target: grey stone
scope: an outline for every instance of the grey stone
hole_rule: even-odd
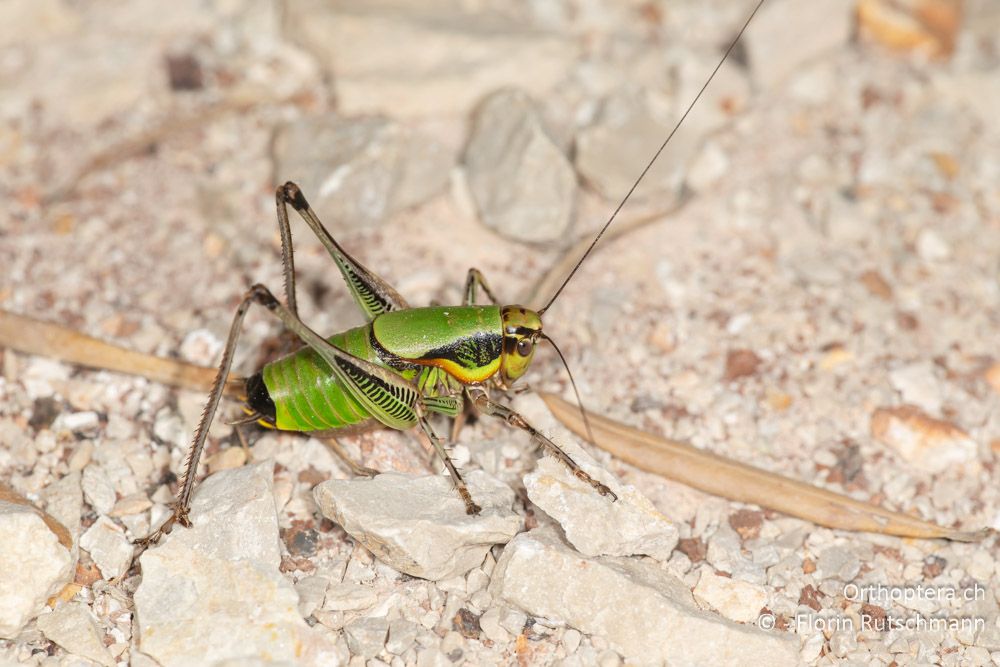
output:
[[[646,98],[638,92],[626,91],[607,98],[595,122],[579,131],[576,138],[575,167],[587,184],[608,200],[620,200],[633,185],[645,165],[668,135],[673,126],[668,120],[653,112]],[[692,117],[691,122],[671,140],[670,149],[664,152],[647,174],[631,199],[637,203],[655,199],[658,205],[665,206],[678,199],[684,180],[687,166],[695,156],[702,142],[705,120]]]
[[[114,488],[108,476],[102,467],[95,463],[91,463],[83,470],[82,481],[82,487],[84,495],[90,505],[100,514],[108,514],[113,508],[117,498]]]
[[[390,622],[388,630],[388,637],[385,645],[387,650],[391,653],[397,655],[401,655],[407,651],[413,644],[418,636],[424,629],[418,624],[404,619],[397,619]]]
[[[482,222],[498,233],[516,240],[535,242],[549,241],[562,237],[570,223],[576,189],[576,179],[568,160],[547,134],[533,102],[522,90],[504,89],[489,96],[476,110],[470,139],[464,155],[468,186]]]
[[[579,41],[541,29],[517,16],[506,3],[410,2],[406,0],[331,3],[320,0],[303,0],[287,5],[288,30],[304,46],[314,54],[333,82],[339,108],[348,114],[380,112],[408,117],[466,113],[485,93],[507,85],[518,85],[533,93],[542,93],[564,79],[580,52]]]
[[[846,46],[852,36],[854,15],[851,5],[838,0],[817,0],[803,4],[782,0],[765,4],[744,37],[744,43],[754,78],[766,87],[775,87],[821,53]]]
[[[685,584],[651,564],[635,560],[605,557],[587,558],[574,551],[551,529],[541,529],[519,535],[505,549],[498,562],[491,587],[494,595],[522,608],[533,615],[564,623],[582,632],[606,639],[612,648],[633,664],[712,665],[742,665],[749,664],[798,665],[798,641],[793,637],[738,624],[697,608]]]
[[[71,653],[88,659],[107,667],[113,667],[117,664],[104,644],[93,616],[85,604],[69,603],[39,617],[37,623],[39,628],[46,637]]]
[[[126,572],[131,562],[134,549],[122,530],[111,520],[104,516],[100,516],[97,521],[80,537],[80,547],[86,550],[100,570],[105,579],[110,580],[119,578]]]
[[[455,156],[440,143],[395,121],[381,117],[349,118],[329,114],[296,121],[281,128],[276,135],[274,146],[277,174],[281,181],[291,180],[296,182],[326,225],[338,228],[365,228],[379,224],[395,213],[422,202],[446,188]]]
[[[566,466],[551,456],[543,456],[537,463],[536,470],[525,476],[524,482],[530,500],[560,523],[568,540],[578,551],[589,556],[606,555],[619,556],[642,554],[667,561],[678,541],[678,529],[653,504],[632,485],[623,484],[601,466],[577,444],[573,435],[556,421],[540,398],[534,394],[526,394],[517,398],[513,405],[531,424],[549,436],[587,473],[610,488],[618,496],[616,501],[601,495],[591,486],[575,477]]]
[[[359,655],[369,659],[380,653],[385,644],[390,623],[385,618],[371,617],[363,617],[347,623],[343,628],[349,649],[353,655]]]
[[[473,498],[483,509],[478,516],[467,515],[463,503],[446,476],[416,477],[394,473],[384,473],[372,479],[330,480],[316,487],[314,494],[323,515],[339,524],[355,539],[381,560],[397,570],[425,579],[438,580],[462,575],[481,564],[491,545],[507,543],[521,527],[521,517],[512,510],[514,494],[510,488],[481,471],[473,471],[465,477]]]
[[[302,664],[331,664],[337,662],[335,646],[305,623],[298,611],[299,599],[292,584],[279,572],[281,553],[272,486],[272,461],[220,472],[207,478],[196,490],[190,513],[192,528],[175,527],[157,546],[146,551],[139,559],[144,577],[134,595],[139,648],[166,667],[258,658]]]
[[[29,506],[0,501],[0,638],[14,638],[25,624],[43,610],[48,599],[57,593],[72,577],[75,560],[45,523],[39,513]]]

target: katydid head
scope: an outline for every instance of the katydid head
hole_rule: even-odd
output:
[[[504,385],[508,386],[524,374],[530,364],[534,354],[536,341],[542,334],[542,324],[540,316],[537,312],[521,306],[513,305],[503,307],[501,311],[503,327],[503,347],[501,363],[501,374]]]

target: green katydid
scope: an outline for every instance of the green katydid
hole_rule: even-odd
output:
[[[598,493],[615,501],[615,493],[580,468],[569,455],[510,408],[491,399],[488,386],[505,389],[524,374],[532,360],[537,342],[550,339],[542,330],[542,316],[563,291],[672,138],[737,43],[764,0],[760,0],[710,76],[565,280],[540,310],[517,305],[500,305],[479,270],[469,269],[463,305],[413,308],[385,281],[352,258],[327,231],[296,184],[286,183],[276,191],[277,215],[281,239],[286,301],[283,305],[265,286],[256,283],[245,295],[234,316],[218,372],[186,460],[184,476],[171,517],[146,542],[155,541],[176,522],[186,525],[197,465],[228,378],[243,320],[251,304],[263,305],[306,345],[300,350],[268,364],[245,381],[245,420],[281,430],[334,434],[382,426],[401,430],[419,428],[430,440],[445,465],[470,515],[481,511],[428,420],[429,412],[457,417],[467,404],[526,432]],[[326,338],[313,331],[298,317],[294,265],[288,209],[289,204],[298,212],[337,264],[356,303],[368,318],[366,324]],[[492,304],[483,306],[476,302],[480,288]]]

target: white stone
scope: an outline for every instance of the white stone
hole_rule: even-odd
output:
[[[255,659],[310,665],[338,664],[337,651],[332,643],[305,623],[298,611],[299,599],[291,582],[279,570],[281,555],[277,519],[272,490],[273,463],[267,462],[213,474],[196,489],[190,515],[192,528],[174,527],[158,546],[145,551],[140,560],[143,579],[134,596],[140,649],[167,667],[178,665],[211,664],[227,660],[244,662]]]
[[[57,537],[47,526],[38,512],[29,506],[0,501],[0,638],[11,638],[17,635],[26,623],[42,611],[48,599],[60,591],[63,586],[71,580],[74,562],[69,550],[59,542]]]
[[[716,184],[728,171],[730,162],[726,153],[715,141],[708,141],[694,159],[687,172],[687,184],[694,190],[698,192],[706,191]]]
[[[350,611],[367,609],[375,605],[378,600],[377,593],[369,586],[347,582],[332,585],[326,592],[323,608],[327,610],[338,611]]]
[[[116,663],[108,649],[104,644],[103,639],[98,630],[94,617],[85,605],[77,603],[68,603],[47,614],[40,615],[36,623],[44,636],[71,653],[88,659],[106,667],[114,667]]]
[[[420,203],[445,189],[457,151],[448,149],[428,135],[385,117],[346,118],[338,113],[303,118],[280,128],[274,142],[276,168],[283,178],[296,181],[314,209],[321,211],[325,223],[344,229],[370,228],[385,221],[393,214]]]
[[[702,600],[725,617],[741,623],[748,623],[757,619],[768,600],[768,594],[764,587],[740,580],[718,575],[711,568],[707,567],[702,569],[698,583],[693,591],[695,597]]]
[[[932,362],[916,362],[896,369],[890,372],[889,378],[892,385],[901,395],[904,402],[914,404],[926,411],[933,414],[940,414],[943,401],[943,390],[934,370]]]
[[[519,89],[505,89],[490,95],[477,109],[464,159],[467,183],[482,223],[506,237],[529,242],[551,241],[562,237],[569,226],[577,187],[575,174],[566,157],[544,130],[533,101]]]
[[[42,491],[42,496],[45,501],[45,508],[46,512],[67,528],[73,540],[74,546],[74,553],[80,537],[81,525],[81,518],[83,510],[83,499],[80,472],[74,471],[48,486]]]
[[[931,229],[924,229],[920,231],[916,240],[916,247],[918,255],[926,261],[932,262],[946,260],[951,256],[951,249],[949,245],[938,233]]]
[[[329,3],[322,0],[300,0],[289,5],[286,14],[290,33],[315,55],[332,80],[339,111],[347,115],[376,112],[391,113],[397,117],[465,113],[487,93],[507,85],[517,85],[533,93],[542,93],[564,79],[580,50],[577,41],[512,20],[516,12],[491,9],[487,4],[390,2],[386,3]]]
[[[82,477],[82,489],[87,502],[100,514],[108,514],[114,506],[117,498],[113,485],[103,468],[96,463],[92,463],[84,469]]]
[[[55,421],[54,426],[55,430],[64,430],[76,433],[85,433],[94,431],[99,427],[100,423],[98,413],[91,411],[85,411],[59,415]]]
[[[841,0],[813,0],[807,4],[780,0],[765,3],[743,38],[754,78],[766,87],[773,87],[783,82],[786,77],[802,70],[804,65],[822,53],[845,46],[851,38],[854,20],[852,5]]]
[[[318,575],[304,577],[295,583],[295,589],[299,596],[299,605],[298,607],[300,615],[307,619],[323,602],[331,580],[327,577]]]
[[[534,394],[525,394],[515,399],[513,407],[564,450],[586,472],[599,481],[609,486],[619,499],[614,501],[600,494],[591,486],[575,477],[564,464],[550,456],[540,457],[535,471],[525,476],[524,481],[530,500],[560,523],[570,543],[587,556],[607,555],[620,556],[642,554],[666,561],[678,542],[678,529],[643,495],[632,485],[622,484],[579,446],[572,435],[556,421],[540,398]]]
[[[314,493],[323,515],[339,524],[355,539],[381,560],[397,570],[421,578],[436,580],[462,575],[480,564],[492,545],[507,543],[521,527],[521,517],[512,510],[514,493],[508,486],[480,471],[473,471],[465,477],[474,501],[483,508],[477,517],[466,514],[464,505],[448,476],[415,477],[396,473],[384,473],[372,479],[330,480],[317,486]]]
[[[698,608],[684,583],[647,562],[618,558],[587,558],[574,551],[551,529],[541,529],[519,535],[507,545],[498,562],[491,587],[494,595],[522,608],[532,615],[564,623],[582,632],[606,640],[612,648],[633,664],[708,665],[798,665],[798,641],[792,636],[738,624]]]
[[[365,658],[374,658],[384,647],[389,629],[389,623],[387,619],[374,617],[363,617],[347,623],[344,627],[344,633],[350,650],[353,655],[359,655]]]
[[[128,569],[132,560],[134,548],[122,531],[113,521],[104,516],[99,516],[97,520],[80,538],[80,547],[88,552],[106,580],[116,579],[122,576]]]

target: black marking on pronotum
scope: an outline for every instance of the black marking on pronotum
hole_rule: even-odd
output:
[[[421,369],[420,365],[406,360],[390,351],[382,345],[375,335],[374,327],[370,327],[369,341],[374,351],[381,361],[391,368],[399,371],[416,370]]]
[[[480,331],[469,337],[460,338],[443,346],[430,350],[418,359],[425,360],[443,359],[451,361],[466,369],[482,368],[500,357],[502,351],[503,337],[493,332]]]
[[[338,356],[335,360],[342,371],[354,382],[358,389],[381,409],[395,419],[411,421],[415,416],[411,407],[412,400],[415,396],[415,392],[411,392],[401,387],[389,383],[375,376],[368,374],[354,364]]]
[[[255,412],[260,414],[270,423],[274,423],[276,416],[276,407],[264,382],[262,372],[258,372],[245,379],[246,402],[246,406]]]

